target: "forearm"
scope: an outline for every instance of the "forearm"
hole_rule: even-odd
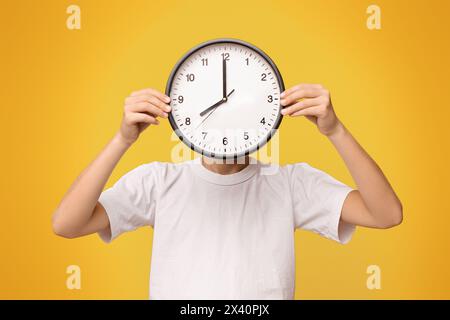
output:
[[[100,195],[107,181],[116,165],[129,146],[127,143],[123,142],[117,134],[106,146],[93,162],[85,169],[75,181],[67,192],[54,214],[53,219],[53,223],[56,228],[71,233],[81,229],[88,223],[91,218]]]
[[[360,145],[347,129],[341,123],[329,138],[344,161],[356,184],[364,204],[376,222],[379,221],[381,225],[386,225],[394,224],[402,219],[402,211],[401,204],[395,193],[384,174],[376,163]]]

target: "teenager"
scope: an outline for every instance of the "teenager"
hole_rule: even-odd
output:
[[[54,233],[67,238],[76,238],[97,232],[104,241],[109,242],[124,232],[148,225],[154,227],[150,283],[150,299],[294,299],[295,267],[294,234],[296,228],[309,230],[341,243],[348,242],[356,226],[385,229],[398,225],[402,220],[402,206],[390,184],[378,166],[358,143],[337,117],[332,105],[329,92],[322,85],[302,84],[288,89],[281,95],[284,115],[307,118],[315,123],[320,133],[326,136],[341,156],[357,186],[355,191],[329,175],[304,163],[276,167],[269,175],[261,163],[251,164],[248,158],[242,163],[215,163],[202,158],[177,164],[154,162],[142,165],[126,174],[111,188],[103,191],[105,184],[122,156],[148,126],[160,124],[158,118],[168,118],[170,98],[155,89],[146,89],[132,93],[125,101],[124,115],[120,129],[99,155],[79,176],[64,196],[53,217]],[[149,134],[158,135],[155,130]]]

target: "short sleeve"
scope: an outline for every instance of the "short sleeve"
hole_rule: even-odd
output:
[[[157,185],[158,167],[156,163],[152,163],[139,166],[123,176],[110,188],[102,192],[99,201],[106,211],[110,224],[110,234],[106,231],[100,231],[99,235],[102,240],[108,243],[123,233],[134,230],[141,226],[154,225],[155,213],[155,209],[157,198]]]
[[[344,202],[348,195],[353,189],[346,185],[338,181],[323,171],[314,168],[304,163],[290,165],[288,171],[290,176],[291,188],[293,203],[295,227],[314,232],[328,238],[344,244],[350,240],[355,228],[355,226],[340,220]]]

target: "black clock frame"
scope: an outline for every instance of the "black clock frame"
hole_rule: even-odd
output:
[[[222,38],[218,39],[215,39],[204,42],[194,47],[184,54],[178,61],[172,70],[168,79],[165,91],[166,95],[170,96],[173,81],[176,74],[181,65],[185,62],[185,60],[197,51],[207,46],[217,44],[225,44],[230,43],[242,45],[256,52],[263,57],[272,68],[276,76],[281,92],[285,89],[282,77],[277,67],[270,57],[267,54],[257,47],[249,43],[242,40],[230,38]],[[272,130],[270,130],[267,137],[260,143],[244,151],[235,153],[233,155],[229,155],[211,152],[199,148],[192,143],[183,135],[170,111],[168,118],[170,125],[181,141],[191,149],[196,152],[207,157],[226,159],[237,158],[248,155],[258,150],[266,144],[268,143],[279,127],[282,121],[283,115],[279,113],[275,122]]]

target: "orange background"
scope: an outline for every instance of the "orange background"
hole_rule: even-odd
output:
[[[366,9],[373,1],[225,1],[52,1],[1,1],[0,19],[1,45],[1,134],[2,146],[1,169],[2,231],[0,235],[0,298],[67,299],[94,298],[147,299],[151,249],[151,230],[147,228],[122,236],[110,245],[103,244],[96,235],[74,240],[59,239],[52,233],[50,220],[53,211],[70,184],[115,133],[119,126],[124,99],[131,91],[150,86],[163,90],[171,68],[184,52],[202,41],[220,37],[234,37],[249,41],[266,51],[278,65],[287,87],[300,82],[322,83],[329,88],[339,117],[381,166],[403,202],[405,219],[400,227],[384,231],[359,228],[350,244],[343,246],[302,231],[296,233],[297,259],[296,299],[360,298],[379,299],[416,298],[450,298],[449,182],[449,80],[449,23],[450,1],[375,1],[381,8],[382,29],[371,31],[366,28]],[[285,118],[280,129],[280,163],[305,161],[352,185],[351,177],[330,143],[307,120]],[[150,128],[120,162],[108,185],[139,164],[152,161],[170,161],[170,151],[177,142],[170,140],[171,128],[165,121],[160,127]],[[82,274],[82,290],[67,290],[66,285],[66,266],[79,264]],[[368,290],[366,269],[371,263],[381,267],[381,290]],[[68,30],[66,9],[72,3],[81,7],[81,30]]]

